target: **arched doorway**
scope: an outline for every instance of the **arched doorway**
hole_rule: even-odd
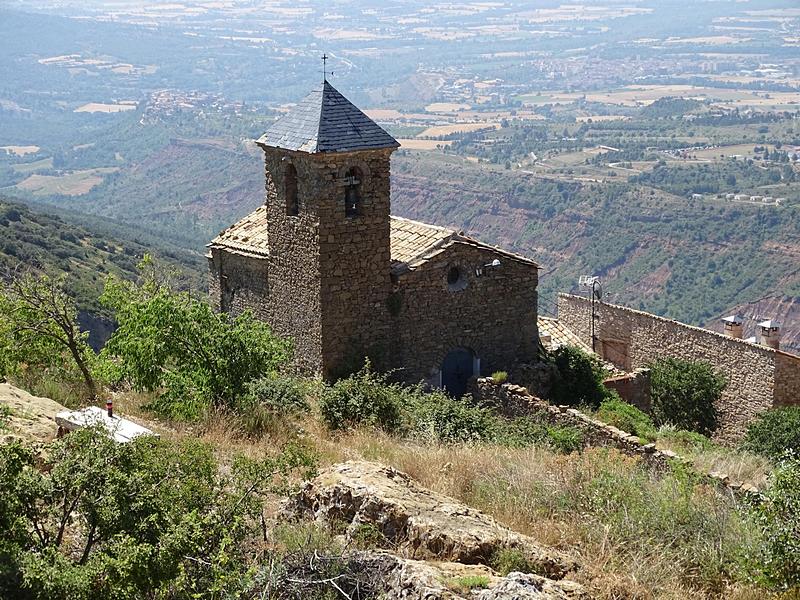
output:
[[[478,361],[473,351],[466,348],[457,348],[450,351],[446,356],[442,364],[441,374],[442,380],[442,387],[453,397],[459,398],[466,393],[468,380],[477,373],[478,367]]]

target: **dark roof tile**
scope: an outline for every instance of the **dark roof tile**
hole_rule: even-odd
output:
[[[341,152],[399,147],[399,143],[326,81],[319,88],[314,90],[287,114],[277,120],[259,139],[258,143],[265,146],[312,153],[325,152]]]

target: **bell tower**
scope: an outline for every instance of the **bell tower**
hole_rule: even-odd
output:
[[[389,335],[388,299],[391,292],[390,269],[390,155],[400,144],[344,97],[326,80],[288,113],[275,122],[257,142],[265,153],[270,320],[277,332],[293,339],[299,364],[308,370],[332,377],[354,366],[367,355],[379,354]]]

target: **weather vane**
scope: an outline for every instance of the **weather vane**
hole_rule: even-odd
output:
[[[328,57],[326,53],[323,53],[322,57],[323,65],[323,82],[327,82],[327,75],[326,64]]]

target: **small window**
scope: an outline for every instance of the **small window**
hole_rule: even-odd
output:
[[[358,168],[353,167],[347,171],[344,179],[345,189],[344,201],[345,203],[345,217],[357,217],[361,212],[361,192],[360,188],[362,176]]]
[[[451,291],[459,291],[465,289],[467,285],[467,281],[461,269],[457,266],[450,266],[447,272],[447,279],[448,289]]]
[[[461,279],[461,275],[460,271],[458,267],[452,266],[448,271],[448,285],[455,285]]]
[[[291,163],[286,167],[285,174],[285,184],[286,210],[286,214],[290,216],[297,216],[299,213],[299,208],[297,182],[297,172],[295,167]]]

